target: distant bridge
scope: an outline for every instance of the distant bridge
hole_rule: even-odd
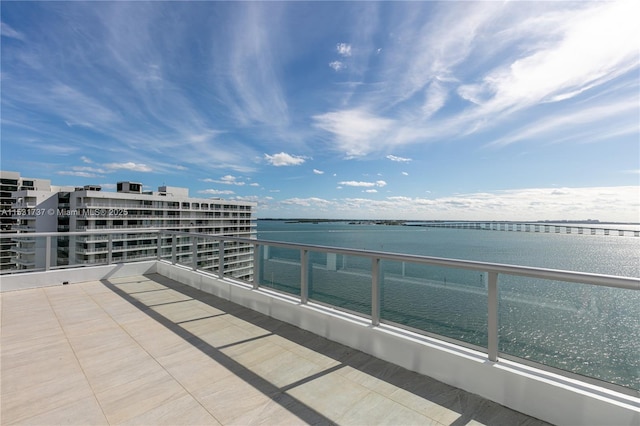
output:
[[[472,229],[477,230],[511,231],[520,232],[581,234],[592,235],[604,235],[631,236],[640,237],[640,230],[607,228],[600,226],[595,226],[588,224],[575,224],[561,223],[557,224],[549,223],[528,223],[506,222],[421,222],[413,224],[406,224],[409,226],[416,226],[436,228]]]

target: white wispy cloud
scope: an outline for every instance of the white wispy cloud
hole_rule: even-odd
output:
[[[394,36],[390,41],[384,57],[384,75],[396,81],[385,81],[383,93],[373,98],[376,103],[399,105],[419,95],[425,100],[424,104],[427,105],[429,83],[436,81],[450,80],[455,75],[456,67],[466,59],[476,46],[475,44],[487,24],[497,19],[504,8],[499,3],[478,2],[461,4],[451,7],[440,6],[419,8],[407,4],[400,8],[393,22]],[[445,87],[437,87],[443,91]],[[443,97],[444,92],[438,96]]]
[[[560,13],[568,19],[552,28],[555,39],[546,43],[526,55],[493,70],[486,75],[481,83],[460,86],[458,94],[480,105],[477,113],[481,115],[495,114],[506,110],[511,112],[540,103],[564,101],[603,84],[637,67],[640,59],[636,47],[627,41],[640,39],[640,29],[634,17],[640,15],[640,3],[632,1],[594,3],[584,10],[567,10]]]
[[[230,27],[232,29],[229,39],[229,45],[222,43],[214,47],[214,52],[222,54],[229,61],[220,61],[224,78],[218,84],[221,93],[227,93],[225,101],[239,123],[246,125],[257,123],[273,126],[286,125],[289,121],[288,104],[283,92],[280,77],[280,66],[274,52],[282,48],[278,29],[283,27],[279,24],[282,14],[282,6],[274,4],[244,3],[234,15],[234,21]]]
[[[272,165],[277,167],[284,166],[294,166],[303,164],[306,160],[306,157],[300,156],[295,156],[284,152],[280,152],[280,153],[272,155],[264,154],[264,157],[268,163]]]
[[[43,152],[56,155],[68,155],[77,153],[80,149],[79,147],[66,144],[58,144],[48,143],[39,140],[39,141],[33,143],[33,148],[37,149]]]
[[[337,72],[342,70],[346,68],[346,66],[343,62],[339,61],[333,61],[329,63],[329,66]]]
[[[388,147],[447,139],[461,139],[505,124],[524,123],[517,114],[552,103],[565,103],[594,90],[606,90],[606,84],[638,67],[640,60],[636,45],[627,41],[640,39],[640,29],[634,17],[640,15],[640,3],[633,1],[616,2],[584,3],[567,8],[565,4],[540,3],[524,9],[520,3],[481,2],[451,5],[426,9],[399,6],[391,27],[396,30],[388,42],[383,61],[374,73],[376,85],[369,85],[349,108],[315,115],[315,126],[332,134],[332,147],[351,156],[362,156]],[[597,109],[601,100],[592,99],[573,104],[564,112],[554,111],[539,121],[570,119],[582,110]],[[452,101],[459,102],[460,97],[471,102],[466,108],[457,108],[452,111],[445,108]],[[606,140],[613,132],[602,132],[595,140]],[[637,133],[633,126],[622,124],[632,133]],[[561,136],[556,134],[554,138],[561,142]],[[513,135],[519,132],[516,124]]]
[[[94,162],[89,158],[85,156],[81,156],[80,158],[84,164],[85,163],[90,164]]]
[[[209,195],[230,195],[235,194],[234,191],[228,190],[227,190],[205,189],[207,190],[201,190],[197,192],[199,193]]]
[[[100,168],[93,167],[87,166],[74,166],[71,168],[73,171],[80,172],[84,172],[102,174],[109,173],[110,171]]]
[[[138,150],[145,151],[149,157],[162,156],[179,144],[184,146],[180,160],[187,165],[205,168],[223,168],[245,172],[254,170],[252,159],[257,153],[245,144],[233,140],[234,150],[225,149],[229,140],[217,140],[225,137],[224,132],[212,126],[210,114],[199,105],[195,106],[181,82],[169,78],[179,75],[186,58],[177,47],[183,43],[186,33],[175,27],[170,28],[171,36],[160,35],[158,21],[163,19],[162,7],[140,4],[104,4],[92,8],[78,9],[72,14],[61,13],[57,18],[64,23],[54,27],[46,21],[40,30],[49,41],[46,46],[30,43],[14,55],[4,55],[3,61],[19,64],[37,76],[29,81],[15,74],[10,75],[13,84],[3,86],[3,110],[7,111],[7,105],[21,105],[59,119],[64,127],[56,127],[56,120],[50,120],[31,130],[48,145],[72,145],[76,151],[89,152],[98,146],[107,150],[106,161],[129,156]],[[83,128],[89,128],[96,135],[89,140],[81,134]],[[157,160],[149,159],[154,169],[165,169],[156,165]],[[269,111],[274,111],[275,104],[267,100]],[[95,34],[91,37],[79,37],[78,34]],[[154,42],[163,39],[162,46]],[[211,82],[202,81],[205,86]]]
[[[347,58],[351,56],[351,45],[347,43],[338,43],[336,46],[336,50],[339,55],[344,58]],[[329,65],[334,71],[339,72],[344,70],[347,68],[347,64],[344,62],[339,60],[335,60],[331,62],[330,61]]]
[[[0,22],[0,35],[6,37],[24,41],[25,39],[25,35],[20,32],[15,30],[10,26],[4,22]]]
[[[400,156],[391,155],[387,155],[386,158],[392,161],[397,162],[411,162],[412,160],[411,158],[399,157]]]
[[[229,184],[234,184],[234,185],[239,183],[237,179],[239,179],[237,177],[230,175],[226,175],[221,178],[220,179],[218,182],[221,182]]]
[[[351,56],[351,45],[347,43],[338,43],[336,47],[336,50],[338,54],[342,56],[347,57]]]
[[[313,197],[308,198],[292,198],[283,200],[281,203],[285,205],[295,205],[307,207],[311,206],[324,207],[334,204],[332,202],[321,198]]]
[[[424,100],[422,108],[423,119],[429,118],[444,106],[448,98],[449,91],[437,80],[435,80],[429,84],[424,93]]]
[[[113,173],[116,169],[109,170],[109,169],[91,166],[73,166],[69,168],[72,170],[62,170],[54,172],[59,175],[66,176],[73,176],[86,178],[90,178],[103,177],[109,173]],[[86,164],[91,164],[92,162],[86,157],[82,156],[81,159]],[[84,160],[89,160],[88,162]]]
[[[360,156],[365,155],[378,149],[386,143],[382,137],[394,124],[394,120],[382,117],[376,116],[365,111],[356,109],[332,112],[314,116],[315,126],[332,134],[335,139],[336,149],[340,150],[348,156]]]
[[[90,178],[105,177],[101,175],[94,173],[79,171],[59,171],[55,173],[59,175],[74,176],[79,177]]]
[[[375,182],[359,181],[343,181],[339,182],[340,185],[354,187],[383,187],[387,185],[387,183],[383,180],[379,180]]]
[[[313,173],[316,174],[320,175],[324,174],[324,171],[316,169],[313,169]]]
[[[223,176],[219,179],[212,179],[210,178],[202,179],[203,182],[214,183],[229,185],[243,186],[247,184],[246,183],[245,181],[238,180],[239,178],[235,176],[231,175],[227,175]]]
[[[148,166],[144,164],[131,162],[127,162],[123,163],[108,163],[103,165],[109,169],[118,170],[122,169],[127,170],[139,172],[152,172],[153,170]]]
[[[80,126],[92,128],[97,127],[101,127],[107,124],[113,123],[119,120],[118,114],[108,107],[104,106],[100,101],[72,87],[65,84],[57,84],[49,91],[49,102],[50,106],[56,105],[58,114],[62,116],[67,124],[71,126]]]
[[[626,97],[575,110],[564,111],[560,110],[556,116],[539,119],[519,128],[515,131],[491,142],[489,146],[504,146],[515,142],[536,139],[557,139],[561,133],[566,137],[575,138],[582,141],[596,139],[598,138],[591,129],[586,135],[581,133],[586,125],[600,122],[603,129],[612,125],[615,135],[638,133],[640,124],[637,119],[638,101],[636,96],[626,96]],[[607,131],[602,137],[606,139]],[[627,126],[621,124],[627,122]]]
[[[627,221],[637,221],[640,186],[623,186],[619,187],[551,188],[536,188],[462,194],[432,198],[427,198],[400,196],[391,196],[384,199],[358,198],[325,199],[316,197],[308,198],[293,198],[280,201],[271,200],[269,207],[285,213],[290,206],[305,207],[308,214],[319,211],[324,211],[336,217],[350,217],[355,218],[425,220],[439,219],[462,220],[545,220],[572,219],[577,220],[596,219],[604,215],[611,218],[611,206],[616,210],[616,215],[610,220]]]

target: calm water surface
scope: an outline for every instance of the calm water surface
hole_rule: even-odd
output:
[[[544,233],[435,228],[375,225],[351,225],[343,223],[287,223],[283,221],[263,221],[258,221],[258,238],[270,240],[411,254],[557,269],[623,276],[640,277],[640,237]]]

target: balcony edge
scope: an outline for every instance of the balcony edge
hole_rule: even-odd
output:
[[[631,396],[568,378],[510,361],[489,362],[486,354],[432,338],[398,329],[388,325],[372,326],[369,320],[315,304],[301,304],[300,300],[263,289],[254,289],[248,285],[227,280],[221,280],[214,276],[163,262],[157,262],[156,272],[171,279],[293,325],[318,335],[488,399],[515,410],[554,424],[567,425],[592,424],[635,425],[640,424],[640,397]]]

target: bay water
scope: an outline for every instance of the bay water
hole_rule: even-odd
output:
[[[503,275],[499,276],[499,350],[503,353],[634,389],[640,389],[640,291],[636,291]],[[640,237],[506,231],[324,222],[314,223],[277,220],[258,220],[257,239],[478,261],[640,278]],[[486,347],[487,308],[486,279],[480,272],[382,260],[382,319],[420,331],[439,335],[481,347]],[[331,262],[325,254],[311,251],[310,258],[312,265],[310,299],[366,315],[370,310],[370,260],[354,256],[340,256]],[[270,250],[268,271],[262,284],[294,294],[299,283],[299,251],[274,248]]]

